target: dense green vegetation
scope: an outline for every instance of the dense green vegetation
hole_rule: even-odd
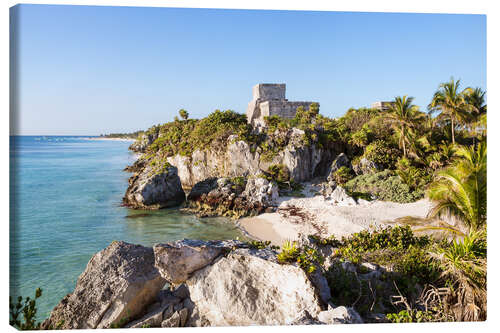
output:
[[[350,193],[357,193],[358,197],[361,194],[371,194],[378,198],[379,200],[403,203],[413,202],[423,197],[424,191],[419,189],[414,191],[392,170],[387,169],[377,173],[361,175],[349,181],[344,185],[346,190]]]
[[[331,245],[335,248],[332,266],[324,273],[330,286],[333,304],[355,308],[364,318],[369,318],[371,313],[384,313],[388,321],[395,322],[448,321],[461,320],[484,320],[486,315],[486,239],[484,233],[473,233],[466,236],[461,240],[439,240],[429,236],[416,236],[409,226],[397,226],[378,229],[366,230],[338,240],[334,237],[324,238],[309,236],[319,246]],[[308,247],[299,247],[296,243],[286,242],[279,256],[280,262],[292,262],[304,256],[306,265],[300,265],[307,272],[314,272],[325,260],[317,251]],[[373,270],[374,265],[379,268],[377,272]],[[345,263],[354,268],[343,267]]]
[[[158,137],[148,148],[148,153],[160,155],[164,157],[172,156],[178,154],[185,156],[190,156],[195,149],[217,148],[224,148],[227,139],[230,135],[235,134],[245,138],[250,135],[251,129],[246,120],[246,116],[237,113],[231,110],[227,110],[223,111],[217,110],[201,120],[187,119],[187,115],[183,113],[186,111],[181,109],[180,113],[183,119],[153,127],[146,132],[146,135],[151,134]]]

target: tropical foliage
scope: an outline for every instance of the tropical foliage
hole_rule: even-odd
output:
[[[407,145],[409,144],[409,140],[411,136],[411,132],[415,130],[425,117],[425,114],[420,112],[417,106],[412,104],[414,97],[398,96],[390,106],[387,118],[394,126],[396,136],[398,137],[399,146],[403,148],[403,154],[405,158],[407,155]]]
[[[440,217],[451,214],[465,224],[467,231],[475,231],[480,230],[486,225],[486,208],[487,204],[486,187],[486,142],[481,142],[475,147],[460,147],[455,154],[457,158],[456,162],[451,166],[437,173],[435,182],[431,184],[428,193],[429,198],[437,203],[430,212],[430,217]]]

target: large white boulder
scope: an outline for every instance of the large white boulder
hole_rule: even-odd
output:
[[[191,300],[195,303],[198,310],[212,326],[281,325],[291,324],[305,310],[315,318],[321,310],[319,300],[314,287],[302,269],[292,265],[282,265],[276,262],[275,254],[268,250],[238,249],[225,256],[220,257],[212,264],[196,272],[186,282],[190,292]]]

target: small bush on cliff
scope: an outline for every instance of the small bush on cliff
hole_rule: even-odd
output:
[[[9,297],[9,304],[10,316],[9,323],[18,329],[23,330],[36,330],[40,329],[40,323],[36,321],[37,308],[36,307],[36,300],[42,296],[42,289],[37,288],[35,292],[35,298],[26,297],[23,302],[23,297],[19,296],[16,303],[13,303],[12,298],[13,297]]]
[[[401,203],[406,203],[413,202],[420,199],[424,196],[424,190],[419,189],[412,191],[410,187],[402,181],[400,177],[390,170],[386,170],[372,174],[361,175],[354,178],[345,184],[345,188],[348,192],[353,193],[357,192],[362,193],[374,194],[379,200],[396,202]]]

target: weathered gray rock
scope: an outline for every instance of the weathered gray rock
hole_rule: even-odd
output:
[[[308,310],[303,310],[299,315],[291,324],[292,325],[323,325],[326,324],[312,317],[307,311]]]
[[[217,180],[219,179],[215,177],[211,177],[197,183],[193,186],[188,196],[187,195],[187,200],[196,200],[202,196],[203,194],[207,194],[213,190],[217,188],[218,184]]]
[[[330,166],[328,171],[327,174],[327,180],[332,182],[335,178],[334,177],[335,172],[342,167],[347,167],[351,169],[352,167],[350,162],[347,156],[343,153],[340,153],[335,159]]]
[[[182,308],[182,309],[178,311],[180,319],[180,324],[179,322],[180,327],[184,327],[186,323],[188,316],[188,309],[184,308]]]
[[[359,314],[352,308],[348,308],[343,306],[340,306],[335,308],[320,312],[318,316],[318,320],[326,324],[346,324],[363,323],[363,321]]]
[[[171,283],[176,284],[183,283],[188,279],[190,274],[210,264],[220,255],[226,250],[243,245],[243,242],[233,241],[210,241],[188,240],[183,240],[174,242],[162,244],[157,244],[154,246],[155,264],[162,276]]]
[[[257,256],[258,250],[252,253],[248,250],[239,249],[230,253],[225,257],[220,257],[213,264],[195,272],[186,282],[190,291],[191,299],[196,305],[199,312],[203,314],[212,326],[243,325],[283,325],[292,323],[300,314],[303,310],[307,310],[312,316],[316,316],[321,310],[315,289],[302,269],[291,265],[281,265],[270,260],[262,259],[268,257],[269,253]]]
[[[162,290],[158,293],[157,300],[162,306],[167,305],[172,305],[174,306],[182,301],[182,298],[176,296],[171,292],[168,290]]]
[[[139,319],[129,323],[124,327],[127,328],[132,328],[153,327],[160,327],[163,320],[163,315],[164,311],[166,311],[169,306],[171,307],[171,305],[165,305],[166,306],[161,306],[157,307],[157,309],[145,315]]]
[[[161,323],[161,327],[180,327],[180,322],[181,318],[179,312],[175,312],[173,315],[166,319]]]
[[[190,327],[203,327],[210,326],[210,323],[203,314],[201,314],[195,304],[189,298],[184,300],[184,306],[188,311],[188,319],[186,322],[185,326]]]
[[[330,301],[331,297],[331,291],[327,280],[323,274],[322,272],[322,268],[321,267],[317,267],[316,271],[309,276],[310,279],[312,283],[315,287],[320,298],[323,303],[326,304]]]
[[[358,175],[373,173],[374,173],[381,170],[382,168],[374,162],[369,160],[365,158],[362,158],[358,163],[352,166],[355,173]]]
[[[200,217],[215,216],[224,216],[238,218],[244,216],[261,214],[270,207],[274,207],[277,205],[278,193],[278,187],[276,183],[259,177],[252,177],[248,179],[242,177],[224,178],[210,178],[195,185],[188,196],[188,206],[187,211],[195,213]]]
[[[259,205],[264,207],[275,206],[277,205],[277,201],[279,196],[278,191],[279,190],[278,185],[274,182],[270,182],[266,179],[258,177],[248,179],[244,192],[242,194],[246,199],[246,200],[254,205]]]
[[[178,286],[172,293],[175,297],[177,297],[181,299],[185,299],[189,297],[189,290],[185,284],[182,284]]]
[[[177,174],[177,168],[173,167],[159,168],[162,170],[157,170],[148,165],[142,172],[134,174],[129,180],[129,186],[123,199],[125,205],[135,208],[146,208],[155,209],[175,206],[181,204],[185,199],[185,194],[182,188],[180,180]]]
[[[93,256],[87,265],[86,270],[79,276],[74,292],[65,296],[62,300],[53,310],[50,316],[43,324],[43,328],[79,329],[98,328],[106,328],[123,323],[141,314],[146,307],[155,301],[158,293],[166,283],[154,266],[154,257],[152,248],[115,241],[106,248]]]
[[[134,141],[129,147],[129,149],[136,152],[140,152],[142,153],[146,151],[147,147],[153,143],[158,137],[159,132],[157,131],[152,131],[148,134],[144,133]]]
[[[346,206],[357,205],[357,203],[353,198],[349,196],[343,187],[339,186],[337,186],[334,191],[330,194],[328,198],[336,204],[342,206]]]

